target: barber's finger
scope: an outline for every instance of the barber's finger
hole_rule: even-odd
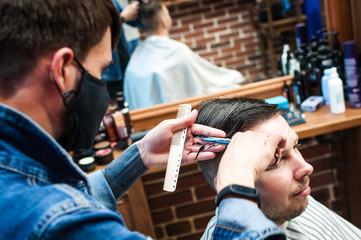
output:
[[[208,136],[224,138],[226,135],[227,134],[223,131],[222,130],[210,127],[199,124],[193,124],[191,128],[192,134],[195,135],[204,136]]]
[[[216,154],[214,152],[210,152],[209,151],[205,152],[200,152],[197,157],[197,152],[192,152],[187,155],[183,162],[184,163],[194,162],[196,159],[196,161],[209,160],[215,158]],[[194,158],[198,157],[197,158],[197,159]]]
[[[170,129],[170,130],[174,132],[180,129],[186,128],[192,125],[195,120],[196,120],[198,113],[196,110],[193,110],[189,115],[179,118],[167,120],[163,121],[163,123],[167,125]]]
[[[190,130],[191,130],[192,135],[215,136],[213,137],[225,137],[226,135],[224,131],[210,127],[199,124],[193,124],[193,123],[196,119],[198,114],[198,110],[193,110],[190,114],[184,117],[175,119],[168,120],[164,121],[168,124],[168,126],[173,132],[178,130],[181,129],[191,126]]]
[[[226,146],[217,144],[210,144],[212,145],[207,145],[203,148],[201,152],[219,152],[224,150]],[[190,152],[193,152],[198,153],[198,152],[201,148],[202,144],[195,144],[190,148]]]

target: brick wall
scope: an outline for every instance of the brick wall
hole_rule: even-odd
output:
[[[185,43],[198,54],[216,65],[238,70],[246,77],[247,81],[253,81],[265,78],[261,48],[264,43],[251,23],[249,8],[254,5],[254,0],[201,0],[199,1],[192,1],[168,6],[169,11],[173,21],[173,27],[171,31],[170,37]],[[280,53],[280,46],[276,49],[276,53]]]
[[[214,214],[216,207],[214,201],[215,194],[211,187],[210,187],[195,163],[181,167],[176,191],[172,193],[166,192],[162,190],[164,181],[165,171],[161,171],[143,176],[142,178],[156,234],[157,239],[164,239],[185,240],[200,239],[205,229],[208,222]],[[333,156],[340,153],[332,150],[336,149],[333,140],[337,136],[337,132],[328,135],[302,140],[300,150],[306,161],[313,165],[314,169],[311,179],[312,196],[325,205],[344,216],[346,211],[343,202],[343,196],[339,193],[340,189],[337,177],[337,171],[333,163],[334,161]]]

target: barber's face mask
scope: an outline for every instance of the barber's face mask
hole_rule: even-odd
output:
[[[73,134],[66,141],[61,143],[67,151],[73,150],[88,149],[90,148],[99,129],[100,124],[107,109],[110,99],[107,89],[106,82],[95,77],[88,73],[76,58],[74,58],[75,61],[83,71],[79,90],[72,90],[62,95],[64,104],[72,116],[75,124]],[[72,95],[72,99],[68,100],[66,99]]]

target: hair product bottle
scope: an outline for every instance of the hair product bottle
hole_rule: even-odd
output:
[[[286,45],[283,45],[283,50],[281,58],[282,66],[282,71],[284,75],[288,75],[289,74],[289,70],[287,68],[287,62],[289,61],[288,57],[290,49],[288,44],[284,44]]]
[[[328,86],[330,105],[330,109],[331,113],[335,114],[339,114],[345,112],[345,105],[344,96],[343,85],[342,80],[341,80],[336,72],[332,72],[330,76],[330,78],[328,82]]]
[[[286,82],[286,81],[285,79],[282,89],[282,95],[289,100],[290,100],[289,97],[289,88]]]
[[[333,73],[333,72],[337,74],[337,69],[334,67],[323,70],[325,71],[321,81],[322,92],[323,98],[324,96],[324,101],[326,105],[330,105],[329,95],[328,82],[330,79],[331,73]]]
[[[295,25],[295,30],[296,40],[297,50],[300,52],[304,52],[305,50],[305,46],[307,42],[307,33],[306,24],[302,23],[300,23]]]
[[[343,43],[344,49],[344,61],[346,80],[348,91],[349,105],[350,103],[351,108],[360,108],[361,106],[360,79],[357,58],[357,54],[356,45],[355,41],[348,41]]]

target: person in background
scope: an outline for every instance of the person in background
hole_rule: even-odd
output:
[[[68,151],[87,149],[91,146],[109,102],[105,81],[100,79],[102,71],[112,60],[112,52],[118,41],[121,28],[119,14],[111,0],[84,0],[80,1],[66,0],[1,0],[0,5],[0,191],[1,226],[0,235],[2,239],[127,239],[147,239],[142,234],[129,231],[117,209],[116,202],[142,174],[152,167],[166,165],[173,135],[181,129],[188,128],[182,156],[182,164],[194,161],[200,148],[194,135],[225,137],[224,131],[193,123],[197,116],[197,111],[191,112],[188,116],[177,119],[165,120],[148,133],[143,139],[130,146],[124,153],[105,168],[87,176],[73,161]],[[243,184],[252,187],[258,176],[273,160],[273,153],[282,140],[279,134],[268,135],[253,133],[243,134],[235,134],[226,152],[231,153],[221,162],[225,164],[218,174],[217,191],[221,191],[231,184]],[[256,235],[260,238],[277,237],[284,239],[283,231],[264,216],[254,203],[246,199],[224,195],[219,202],[219,223],[214,235],[219,239]],[[222,146],[216,146],[199,155],[199,160],[215,158],[215,152],[223,150]],[[239,147],[243,141],[256,142],[257,156],[251,148],[248,156],[244,154],[248,146]],[[246,212],[243,216],[229,216],[229,209]],[[239,156],[244,163],[240,165],[235,161]],[[239,177],[239,171],[249,172]]]
[[[162,103],[171,102],[194,96],[198,96],[238,87],[245,80],[239,71],[219,67],[202,58],[191,50],[187,45],[169,38],[169,33],[172,25],[172,21],[167,8],[164,4],[158,1],[152,1],[147,4],[143,4],[139,7],[138,16],[148,36],[136,49],[132,55],[128,64],[124,77],[124,93],[125,99],[129,104],[130,109],[135,109],[147,107]]]
[[[255,185],[261,197],[261,210],[266,216],[284,229],[288,239],[361,239],[361,230],[357,228],[321,204],[311,197],[309,184],[310,180],[309,176],[313,170],[312,166],[305,161],[298,149],[298,137],[281,115],[281,111],[274,106],[259,99],[241,98],[223,98],[207,100],[201,103],[198,108],[199,114],[196,122],[225,131],[229,139],[237,132],[253,131],[271,134],[276,131],[287,139],[285,149],[277,149],[279,160],[276,165],[270,165],[265,172],[260,173]],[[223,153],[218,153],[215,159],[199,162],[197,163],[211,186],[215,189],[214,183],[217,178],[217,172]],[[202,239],[212,239],[212,234],[216,224],[217,214],[209,223]]]
[[[140,34],[138,28],[142,27],[141,26],[140,22],[137,18],[139,3],[137,0],[127,5],[127,1],[122,1],[121,3],[117,0],[113,0],[113,2],[120,14],[121,21],[122,27],[120,39],[117,45],[112,54],[113,62],[105,68],[102,74],[101,78],[107,82],[107,86],[109,94],[111,99],[115,99],[117,91],[123,91],[123,85],[124,73],[130,57],[134,50],[140,43]]]

